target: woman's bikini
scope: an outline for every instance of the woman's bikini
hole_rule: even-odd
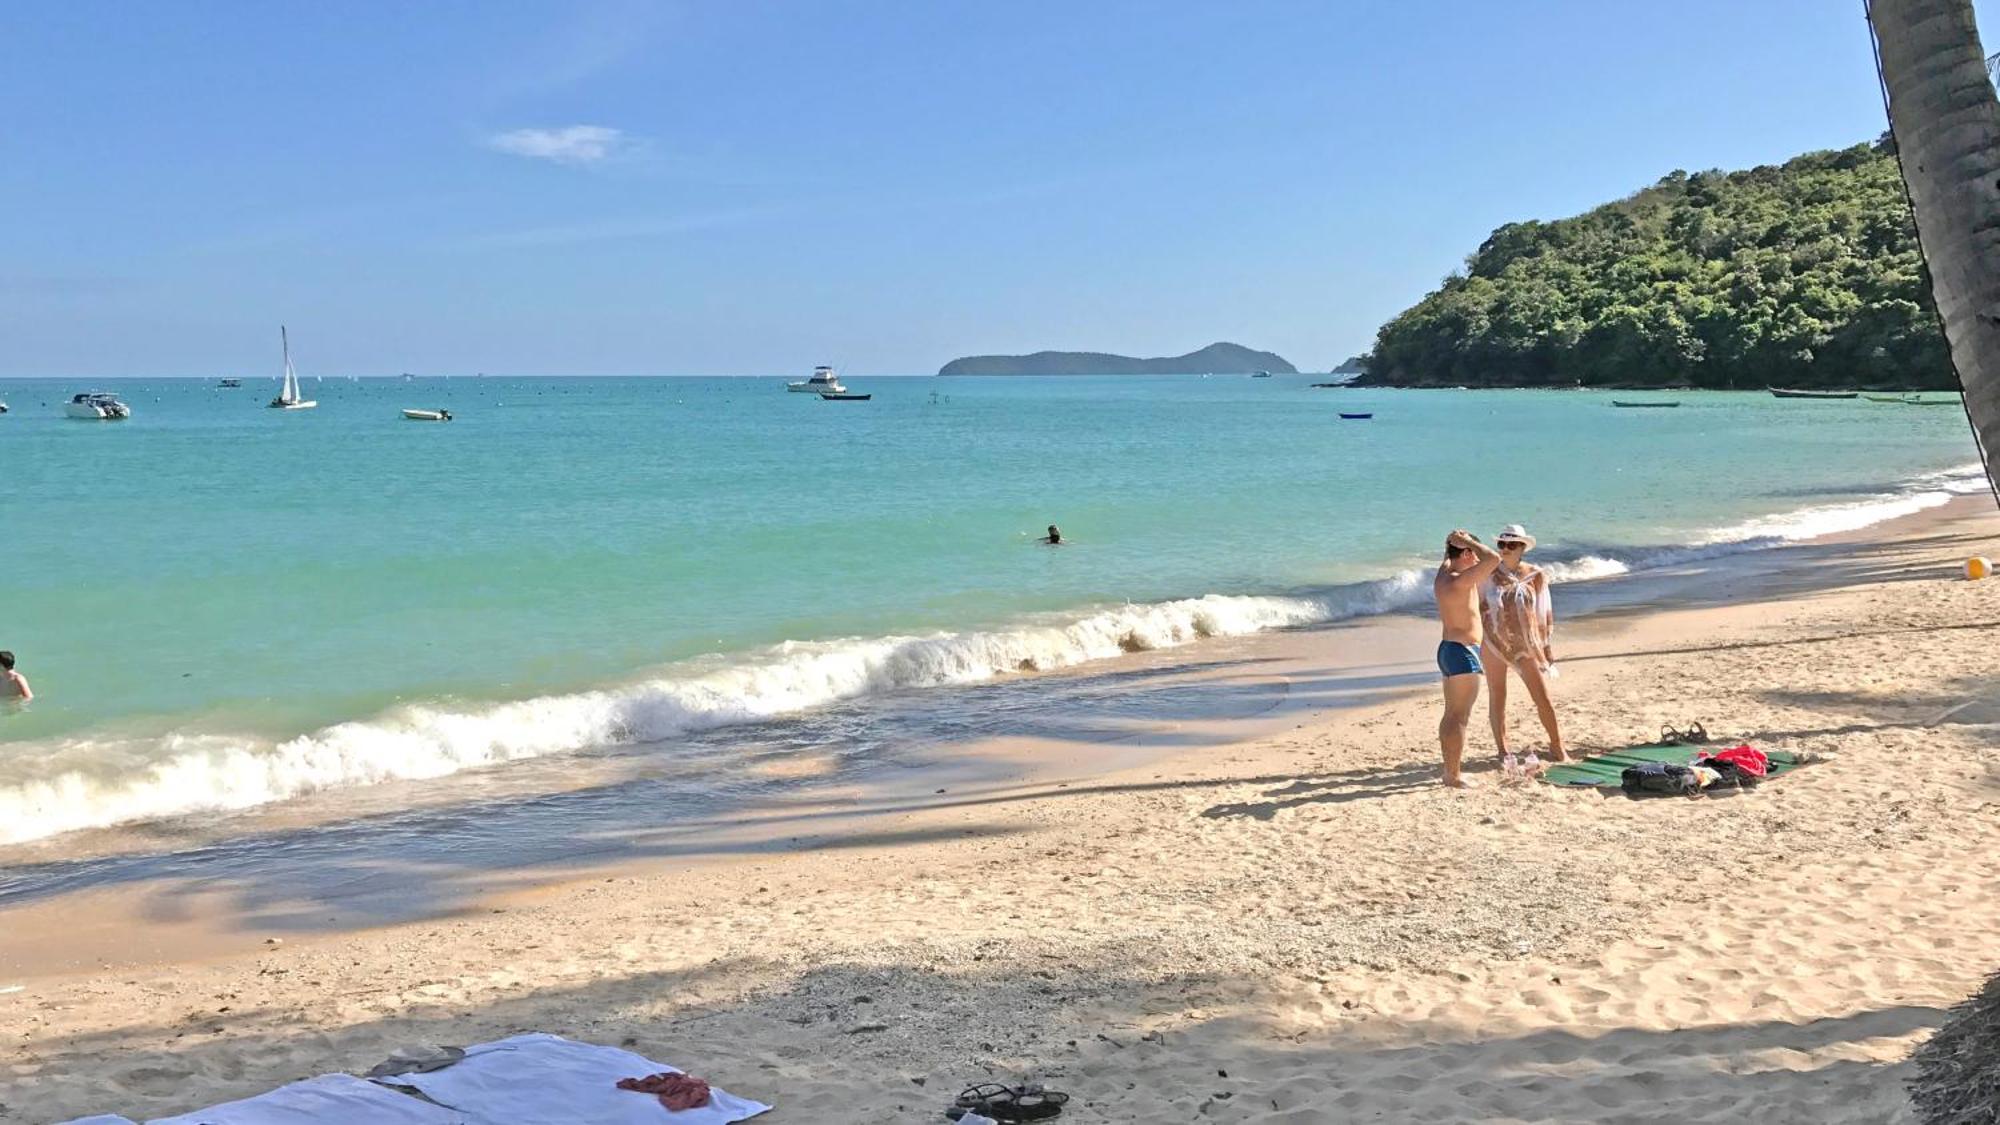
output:
[[[1545,583],[1538,586],[1535,579],[1541,573],[1537,567],[1524,565],[1516,572],[1503,566],[1493,571],[1483,590],[1482,609],[1486,640],[1511,666],[1532,659],[1539,670],[1547,670],[1544,655],[1549,646],[1554,626],[1552,602]]]

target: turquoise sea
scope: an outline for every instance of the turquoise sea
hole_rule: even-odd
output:
[[[0,647],[15,651],[41,698],[0,718],[0,844],[141,819],[255,806],[319,791],[615,748],[671,759],[682,745],[868,694],[932,691],[1225,635],[1414,605],[1444,532],[1525,522],[1570,579],[1859,526],[1980,488],[1963,413],[1869,402],[1784,402],[1763,394],[1678,393],[1678,410],[1614,410],[1610,393],[1314,390],[1306,377],[1208,377],[847,380],[873,402],[825,403],[769,379],[443,378],[305,382],[316,411],[266,410],[273,380],[226,391],[205,380],[0,381]],[[135,417],[111,424],[66,420],[60,404],[86,388],[118,392]],[[410,406],[450,408],[451,424],[403,422]],[[1057,550],[1032,543],[1052,521],[1071,542]]]

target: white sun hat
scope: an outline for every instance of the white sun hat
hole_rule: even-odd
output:
[[[1521,524],[1509,524],[1501,529],[1496,539],[1496,544],[1504,544],[1510,541],[1519,541],[1525,543],[1528,549],[1532,549],[1536,544],[1536,539]]]

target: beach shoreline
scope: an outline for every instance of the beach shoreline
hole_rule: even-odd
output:
[[[104,888],[8,911],[0,1009],[29,1016],[5,1061],[5,1101],[34,1120],[98,1108],[153,1114],[243,1095],[313,1071],[364,1068],[409,1038],[459,1043],[527,1027],[643,1047],[781,1108],[774,1120],[860,1121],[928,1111],[952,1082],[1032,1072],[1083,1094],[1065,1119],[1117,1121],[1197,1112],[1227,1120],[1312,1121],[1326,1107],[1454,1120],[1533,1119],[1528,1093],[1582,1111],[1670,1107],[1640,1076],[1670,1070],[1688,1114],[1792,1106],[1772,1120],[1885,1120],[1901,1110],[1894,1068],[1946,1005],[2000,959],[1991,876],[1971,860],[1993,836],[1995,720],[1922,724],[1981,695],[1980,662],[1951,659],[1992,641],[1995,586],[1959,581],[1954,563],[2000,534],[1988,497],[1976,496],[1862,530],[1565,590],[1564,678],[1559,696],[1573,744],[1589,749],[1700,718],[1718,733],[1821,755],[1827,763],[1737,800],[1666,804],[1495,786],[1482,720],[1468,755],[1484,788],[1458,798],[1438,790],[1426,622],[1408,615],[1196,645],[1160,661],[1203,664],[1187,676],[1285,681],[1284,703],[1140,752],[1114,770],[1079,770],[1054,747],[1016,747],[1005,773],[875,794],[778,811],[718,856],[619,857],[554,878],[495,883],[425,920],[301,932],[285,928],[285,888]],[[1731,855],[1798,865],[1812,877],[1741,897],[1697,874]],[[1742,1049],[1801,1084],[1716,1082],[1674,1044],[1714,1040],[1701,1058]],[[130,956],[103,968],[78,966],[74,936],[124,928]],[[1736,964],[1745,939],[1789,956],[1786,965]],[[1860,1030],[1832,1041],[1806,1023],[1853,1019]],[[110,1049],[122,1054],[109,1083],[84,1062]],[[191,941],[143,943],[180,925]],[[1756,929],[1807,920],[1814,933]],[[1948,826],[1963,855],[1939,855]],[[1860,791],[1891,760],[1900,772]]]

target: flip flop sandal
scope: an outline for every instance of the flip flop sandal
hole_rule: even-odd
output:
[[[1699,722],[1691,722],[1686,731],[1682,733],[1682,737],[1688,742],[1694,744],[1705,744],[1711,741],[1710,737],[1703,724]]]
[[[1044,1089],[1038,1085],[1007,1086],[996,1083],[986,1083],[967,1088],[946,1112],[948,1119],[957,1120],[969,1112],[975,1112],[1001,1122],[1020,1122],[1044,1120],[1058,1116],[1069,1099],[1069,1094]]]
[[[1689,736],[1671,725],[1665,725],[1661,728],[1660,743],[1664,745],[1681,745],[1690,741]]]

